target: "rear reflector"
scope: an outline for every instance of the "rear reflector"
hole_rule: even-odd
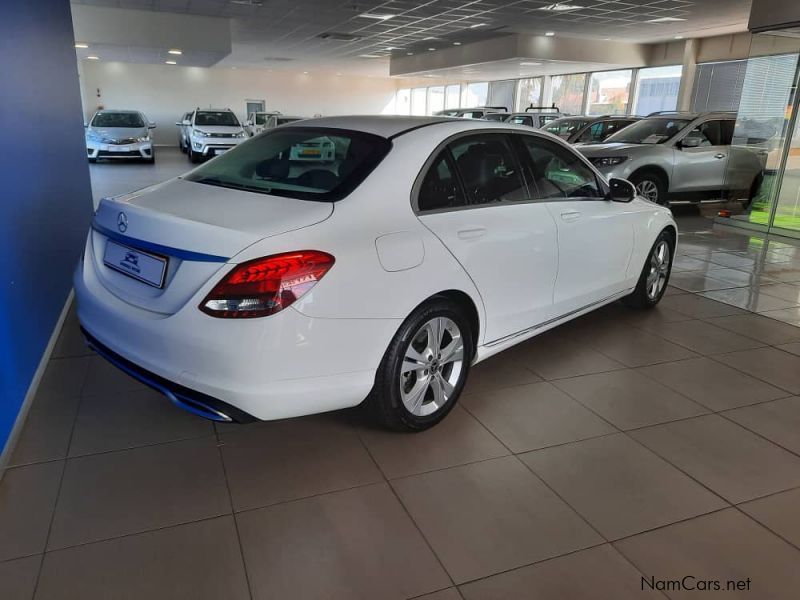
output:
[[[252,318],[272,315],[289,306],[306,293],[325,275],[335,262],[334,257],[324,252],[313,250],[305,250],[295,252],[283,253],[249,261],[236,266],[214,287],[198,308],[210,316],[221,318]]]

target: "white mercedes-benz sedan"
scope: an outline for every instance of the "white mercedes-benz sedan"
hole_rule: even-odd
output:
[[[435,424],[454,408],[473,364],[537,334],[620,298],[639,309],[656,305],[667,287],[678,231],[669,209],[635,196],[634,186],[623,180],[606,181],[588,161],[556,137],[522,126],[476,120],[396,117],[338,117],[302,121],[265,132],[183,176],[142,190],[100,201],[75,278],[79,320],[89,344],[115,365],[166,395],[175,404],[210,419],[243,422],[291,417],[365,404],[382,423],[400,430],[422,430]],[[296,148],[323,137],[335,145],[335,159],[324,163],[296,160]]]

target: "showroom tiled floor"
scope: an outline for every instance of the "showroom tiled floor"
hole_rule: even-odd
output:
[[[751,580],[751,592],[726,592],[724,598],[794,599],[800,584],[800,343],[800,248],[714,227],[706,220],[687,216],[672,288],[657,310],[636,313],[615,304],[523,344],[476,367],[459,406],[436,429],[417,435],[393,434],[371,427],[358,410],[247,426],[215,426],[176,409],[83,348],[74,314],[69,316],[0,490],[0,598],[74,599],[354,599],[502,600],[523,598],[609,600],[707,597],[715,594],[642,591],[641,577]]]

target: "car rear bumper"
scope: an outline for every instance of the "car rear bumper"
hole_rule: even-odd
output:
[[[152,312],[125,302],[109,291],[96,276],[92,262],[85,259],[76,272],[74,283],[80,324],[99,353],[131,375],[164,393],[175,403],[187,409],[187,401],[195,403],[211,419],[215,410],[237,422],[252,417],[263,420],[286,418],[356,406],[367,396],[373,386],[376,370],[391,339],[402,321],[391,319],[324,319],[308,317],[291,307],[275,315],[259,319],[219,319],[204,314],[197,308],[204,291],[171,316]]]

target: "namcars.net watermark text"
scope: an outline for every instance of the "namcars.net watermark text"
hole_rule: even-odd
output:
[[[687,575],[677,579],[658,579],[653,576],[641,578],[641,589],[646,590],[669,591],[751,591],[751,579],[727,580],[704,579],[691,575]]]

